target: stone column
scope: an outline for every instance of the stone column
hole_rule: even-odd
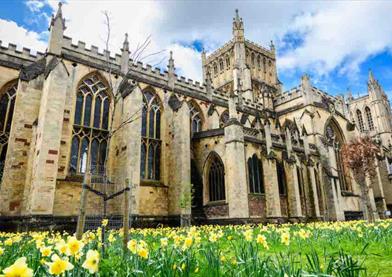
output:
[[[116,171],[119,177],[119,181],[125,183],[129,179],[131,182],[133,191],[129,194],[133,196],[130,202],[131,202],[130,206],[132,207],[130,214],[139,214],[139,208],[140,168],[141,131],[141,125],[142,117],[141,119],[142,97],[142,93],[139,87],[137,85],[130,94],[123,99],[123,109],[124,113],[120,116],[120,121],[124,121],[131,116],[134,115],[134,120],[130,123],[125,125],[122,131],[118,134],[117,143],[119,149],[125,149],[125,153],[120,153],[122,161],[117,161],[117,169]],[[116,161],[120,157],[115,157]],[[117,112],[121,112],[119,108]]]
[[[54,201],[58,168],[60,143],[62,134],[63,119],[67,85],[69,75],[65,66],[61,61],[57,61],[57,64],[47,77],[43,86],[37,129],[36,151],[33,163],[34,168],[30,195],[30,214],[52,214]],[[53,58],[48,64],[56,63]]]
[[[226,126],[224,130],[225,134],[225,180],[226,184],[227,200],[229,208],[229,218],[249,218],[247,181],[246,174],[246,167],[244,143],[244,138],[243,129],[239,122],[235,119],[231,118]]]
[[[382,202],[381,205],[378,206],[378,211],[382,216],[380,217],[384,218],[384,211],[388,210],[387,209],[385,198],[384,190],[383,187],[382,180],[379,163],[384,161],[382,160],[377,160],[376,163],[376,171],[377,175],[376,186],[378,187],[379,197],[380,197]]]
[[[308,165],[308,171],[310,175],[309,177],[313,194],[311,195],[313,196],[314,208],[315,215],[318,219],[320,216],[319,200],[318,198],[316,181],[314,169],[313,165]]]
[[[344,220],[344,214],[341,209],[340,202],[341,194],[340,190],[340,186],[337,175],[336,168],[337,170],[337,165],[334,147],[332,146],[328,146],[328,154],[329,158],[330,166],[333,170],[331,170],[331,174],[336,177],[331,177],[330,179],[332,194],[330,198],[329,196],[329,207],[331,218],[329,219],[334,220]]]
[[[169,180],[169,189],[168,191],[169,199],[168,203],[170,215],[181,215],[181,218],[185,220],[190,220],[191,210],[190,195],[191,197],[191,177],[190,173],[191,163],[190,148],[191,150],[190,141],[190,121],[189,108],[185,101],[177,111],[173,111],[172,124],[172,139],[171,143],[170,160],[171,170]]]
[[[281,217],[281,212],[280,199],[276,167],[276,163],[275,159],[270,159],[266,158],[268,159],[263,159],[263,168],[265,184],[266,213],[267,218],[274,220]]]
[[[0,213],[3,215],[19,215],[22,211],[23,215],[27,213],[26,208],[29,204],[28,201],[30,193],[26,194],[27,198],[23,196],[25,190],[30,191],[31,179],[28,180],[29,185],[27,185],[27,177],[30,173],[28,164],[32,164],[31,160],[34,156],[29,157],[29,153],[34,153],[33,136],[35,136],[33,129],[35,127],[35,122],[38,117],[44,77],[41,75],[35,79],[28,81],[19,80],[16,95],[13,118],[8,143],[7,153],[2,181],[0,185]]]
[[[285,167],[287,186],[288,207],[289,215],[290,218],[298,218],[302,217],[301,201],[299,191],[299,186],[295,163],[285,163]]]

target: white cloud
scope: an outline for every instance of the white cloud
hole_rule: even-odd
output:
[[[23,47],[29,48],[34,52],[41,51],[45,51],[47,44],[41,40],[42,37],[45,33],[38,34],[37,32],[29,31],[22,27],[17,25],[15,22],[6,20],[0,19],[0,40],[2,41],[2,45],[7,45],[8,43],[12,43],[17,45],[19,50]]]
[[[195,80],[200,80],[202,75],[201,55],[196,51],[190,48],[182,46],[178,44],[174,44],[169,46],[169,50],[173,51],[173,57],[175,64],[179,69],[179,74],[191,78],[195,78]],[[196,77],[190,77],[194,75]]]
[[[313,13],[303,14],[295,18],[288,32],[300,32],[304,33],[303,44],[295,49],[289,51],[279,58],[278,63],[281,70],[294,69],[306,71],[310,71],[320,76],[327,74],[336,69],[342,74],[352,77],[358,73],[360,64],[370,56],[385,50],[392,44],[392,23],[389,11],[392,9],[392,3],[380,2],[364,2],[352,2],[334,3],[328,7]]]
[[[200,54],[194,49],[186,46],[196,39],[201,41],[208,52],[220,46],[231,38],[231,24],[235,8],[239,8],[240,15],[244,18],[246,38],[267,46],[270,40],[274,39],[278,48],[285,46],[283,39],[287,34],[299,34],[304,43],[296,47],[290,48],[278,57],[278,71],[287,74],[294,70],[312,73],[319,76],[324,76],[335,70],[342,74],[354,77],[361,63],[367,58],[383,50],[392,44],[392,19],[389,14],[392,4],[387,2],[310,2],[226,1],[224,6],[222,2],[198,1],[116,1],[67,1],[63,6],[63,14],[66,19],[66,35],[72,37],[75,44],[79,39],[89,45],[97,45],[102,51],[106,33],[102,11],[107,10],[111,16],[111,37],[110,50],[118,53],[122,45],[124,33],[128,33],[132,50],[150,34],[152,39],[146,54],[165,49],[174,51],[175,64],[179,73],[196,80],[201,80]],[[40,40],[44,35],[26,31],[14,23],[13,27],[22,35],[14,35],[7,26],[13,22],[0,21],[1,39],[20,43],[42,51],[47,47]],[[25,4],[37,15],[42,13],[42,1],[30,0]],[[167,64],[168,51],[146,61],[152,64],[159,63],[163,57],[162,68]],[[57,0],[45,0],[45,3],[51,6],[55,13],[58,4]]]
[[[45,6],[45,2],[37,0],[29,0],[25,3],[28,8],[29,8],[31,12],[38,12]]]

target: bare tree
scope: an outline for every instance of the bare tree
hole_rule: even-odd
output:
[[[379,152],[379,148],[375,145],[370,137],[361,137],[355,139],[348,143],[343,146],[342,150],[342,154],[344,166],[351,169],[355,180],[360,187],[361,191],[361,203],[368,221],[372,223],[375,219],[374,216],[374,212],[371,203],[369,195],[369,181],[376,173],[376,156]]]
[[[110,44],[112,32],[111,31],[111,19],[108,11],[103,11],[104,23],[106,28],[105,43],[105,51],[106,55],[105,59],[106,63],[105,72],[107,73],[108,85],[108,89],[112,95],[110,121],[107,138],[106,157],[103,168],[100,171],[104,173],[105,178],[110,177],[109,167],[107,164],[112,143],[112,139],[118,131],[141,117],[141,113],[142,107],[135,112],[125,117],[116,126],[114,121],[119,101],[121,100],[120,85],[113,80],[113,65],[109,53]],[[125,248],[128,240],[128,234],[130,210],[130,205],[129,192],[132,186],[131,181],[127,179],[125,184],[126,188],[123,190],[116,193],[118,197],[121,191],[124,196],[124,213],[123,217],[124,237],[124,246]],[[158,51],[150,53],[146,53],[148,47],[151,43],[151,35],[148,35],[146,39],[141,43],[138,44],[136,49],[130,58],[135,62],[144,60],[165,52],[165,50]],[[81,200],[80,209],[80,213],[78,221],[77,233],[77,237],[81,238],[83,232],[85,219],[85,210],[87,198],[84,185]],[[103,248],[104,250],[105,226],[102,226],[102,236]],[[123,82],[128,82],[127,77],[132,69],[131,67],[125,74]],[[106,183],[103,187],[102,195],[106,195]],[[104,199],[104,216],[106,216],[106,202]],[[90,173],[91,167],[87,166],[88,171],[87,174],[89,177]],[[136,83],[132,84],[136,87]],[[109,180],[109,182],[105,181],[107,183],[111,183]]]

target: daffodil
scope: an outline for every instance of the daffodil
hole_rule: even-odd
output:
[[[147,259],[149,254],[147,249],[143,247],[142,246],[139,250],[138,248],[137,254],[138,252],[138,255],[144,259]]]
[[[103,219],[101,224],[104,228],[105,227],[107,226],[109,221],[107,220],[109,219]]]
[[[98,268],[100,256],[99,252],[95,250],[88,250],[86,257],[86,259],[82,266],[84,268],[88,270],[92,274],[97,272],[98,270]]]
[[[188,237],[186,238],[185,238],[183,246],[183,250],[185,250],[191,247],[193,242],[193,238],[192,237]]]
[[[67,241],[67,255],[72,256],[74,256],[81,251],[84,246],[84,243],[80,241],[74,237],[69,237]]]
[[[60,275],[64,273],[66,271],[72,270],[74,267],[67,259],[61,259],[57,254],[53,254],[51,258],[52,262],[50,264],[48,261],[47,265],[49,266],[49,273],[52,275]]]
[[[14,264],[7,268],[3,270],[4,276],[7,277],[32,277],[33,275],[33,270],[29,268],[27,264],[26,263],[26,259],[25,257],[21,257],[14,262]]]
[[[61,254],[66,254],[67,250],[67,245],[64,240],[61,239],[58,243],[57,241],[56,248],[59,252]]]
[[[166,238],[162,238],[161,237],[160,242],[162,248],[167,247],[168,243],[168,239]]]
[[[46,257],[50,256],[52,252],[51,247],[44,247],[40,248],[41,255],[44,257]]]
[[[134,254],[136,254],[137,248],[136,249],[137,245],[137,244],[136,240],[133,240],[133,239],[129,241],[127,245],[128,249]]]
[[[281,242],[287,246],[289,245],[290,241],[290,234],[287,232],[285,232],[281,234]]]

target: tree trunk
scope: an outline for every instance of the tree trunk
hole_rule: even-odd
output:
[[[129,198],[130,194],[129,191],[132,187],[131,183],[128,179],[127,182],[127,188],[129,188],[129,190],[126,190],[124,194],[124,206],[123,225],[123,249],[125,254],[127,250],[127,245],[129,238],[129,214],[130,216]]]
[[[361,195],[360,200],[361,198],[361,204],[363,208],[365,215],[365,220],[366,218],[369,223],[374,222],[374,215],[372,207],[370,202],[369,195],[369,189],[365,178],[360,178],[364,180],[357,180],[357,182],[359,185],[361,189]]]

